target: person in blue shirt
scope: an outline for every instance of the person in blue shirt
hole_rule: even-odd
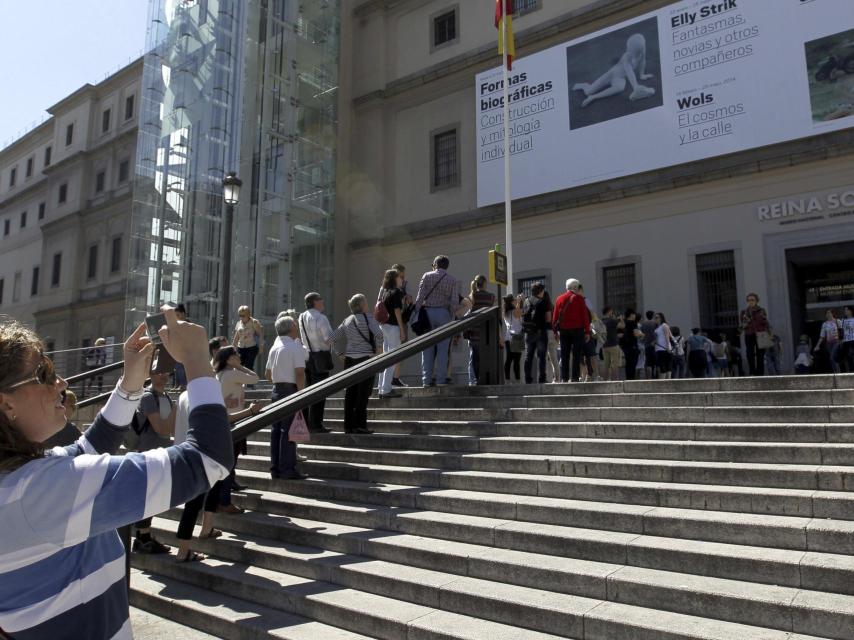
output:
[[[17,640],[102,640],[131,638],[126,582],[125,551],[116,529],[185,503],[227,475],[233,458],[231,437],[220,385],[214,377],[208,358],[207,339],[203,327],[177,321],[173,309],[164,309],[167,324],[159,332],[164,346],[176,360],[183,363],[187,374],[190,412],[187,440],[180,445],[121,456],[114,455],[127,432],[142,395],[143,382],[148,374],[153,347],[141,324],[124,345],[124,374],[90,428],[72,445],[45,450],[41,444],[61,429],[67,420],[60,396],[68,385],[56,373],[36,334],[14,320],[0,321],[0,485],[0,610],[0,632]]]

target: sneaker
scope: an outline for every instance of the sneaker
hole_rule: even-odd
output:
[[[140,541],[138,538],[134,540],[132,547],[132,551],[142,554],[148,554],[152,555],[157,554],[164,554],[170,552],[170,547],[161,543],[152,537],[148,541],[144,542]]]
[[[392,381],[392,386],[395,387],[408,387],[408,385],[398,378],[394,378]]]

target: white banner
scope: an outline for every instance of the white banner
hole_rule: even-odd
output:
[[[509,81],[513,198],[522,198],[854,126],[854,0],[688,0],[516,61]],[[476,77],[478,206],[503,202],[503,139],[501,67]]]

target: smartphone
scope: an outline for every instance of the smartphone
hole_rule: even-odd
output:
[[[163,327],[166,324],[165,313],[157,313],[159,314],[148,315],[145,319],[147,334],[152,343],[156,345],[161,345],[162,341],[159,335],[159,329]]]

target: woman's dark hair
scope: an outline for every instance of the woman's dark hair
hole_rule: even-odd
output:
[[[636,314],[635,310],[632,308],[627,308],[624,314],[624,318],[628,319],[631,316]]]
[[[479,289],[483,289],[487,282],[487,278],[481,274],[475,276],[473,283]]]
[[[7,387],[16,383],[27,376],[27,369],[32,366],[33,356],[42,352],[43,346],[36,334],[30,329],[10,318],[0,317],[0,361],[3,365],[0,369],[0,391]],[[0,472],[10,472],[35,459],[42,457],[44,451],[42,446],[27,439],[6,416],[4,412],[0,412]]]
[[[854,306],[847,305],[843,307],[843,311],[847,311],[851,312],[852,316],[854,316]]]
[[[661,312],[656,312],[655,315],[657,315],[660,319],[662,324],[666,324],[666,319],[665,315]]]
[[[214,366],[215,372],[219,373],[227,368],[227,362],[230,357],[239,354],[234,346],[229,345],[220,349],[214,357]]]
[[[692,329],[692,334],[697,335],[699,335],[701,331],[701,329],[697,327],[696,327]]]
[[[390,269],[385,272],[382,285],[382,288],[388,290],[395,288],[397,285],[396,280],[398,276],[398,271],[394,269]]]
[[[681,330],[679,327],[675,326],[671,328],[671,334],[675,337],[680,337],[681,335]]]
[[[515,308],[515,296],[512,294],[508,294],[503,297],[504,309],[504,314],[512,312]]]
[[[757,305],[760,300],[759,295],[755,293],[751,292],[746,296],[746,299],[750,299],[752,297],[756,299]]]

